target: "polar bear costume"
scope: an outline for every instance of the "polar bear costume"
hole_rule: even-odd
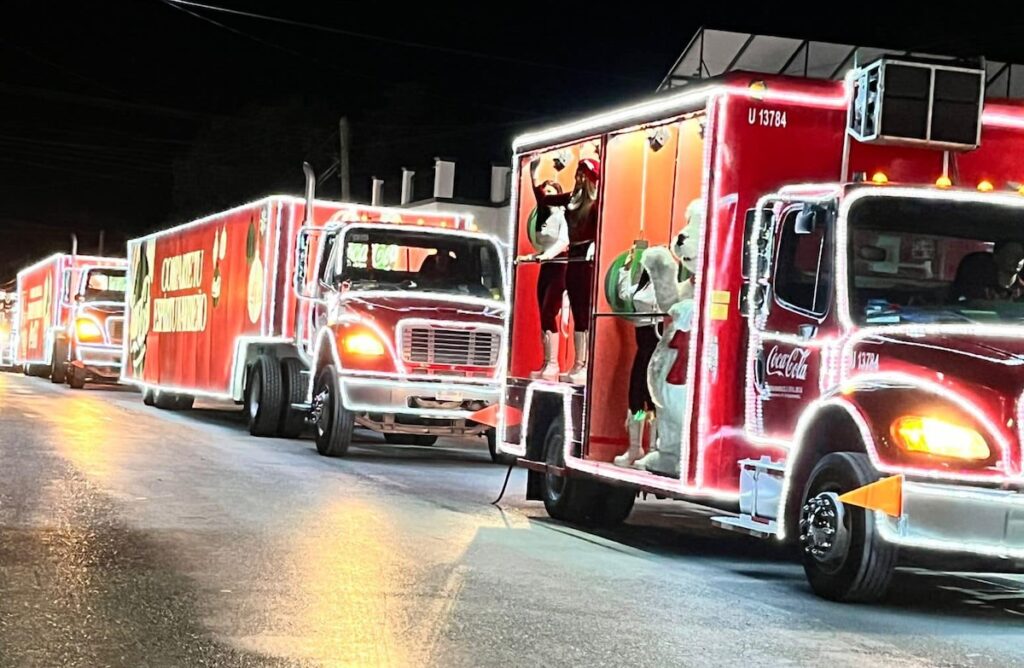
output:
[[[658,422],[656,448],[635,462],[635,466],[662,475],[678,477],[680,473],[680,457],[687,399],[686,368],[689,344],[688,334],[692,327],[694,300],[694,281],[702,220],[701,202],[697,199],[687,208],[687,224],[673,244],[673,253],[690,275],[676,283],[677,289],[669,304],[659,299],[659,306],[668,312],[670,321],[655,350],[648,368],[647,379],[650,393],[656,408]]]

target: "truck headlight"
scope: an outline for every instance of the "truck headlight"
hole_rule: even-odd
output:
[[[370,357],[377,357],[385,355],[386,351],[381,341],[373,335],[365,332],[360,332],[347,335],[344,340],[344,347],[345,353],[355,355]]]
[[[103,332],[95,321],[87,318],[78,318],[75,323],[76,336],[78,341],[85,343],[92,343],[103,342],[104,338]]]
[[[892,435],[897,444],[909,452],[919,452],[947,458],[975,461],[989,459],[991,452],[983,436],[973,428],[928,416],[907,415],[899,418],[893,422],[891,429]]]

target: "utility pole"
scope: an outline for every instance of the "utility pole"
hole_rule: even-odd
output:
[[[104,248],[105,230],[101,229],[99,232],[98,251],[98,256],[102,257],[104,253]]]
[[[341,188],[341,201],[347,202],[351,200],[349,150],[350,152],[350,129],[347,117],[344,116],[339,119],[339,158],[338,171]]]

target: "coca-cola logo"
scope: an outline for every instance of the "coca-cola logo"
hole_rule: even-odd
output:
[[[784,377],[789,379],[806,380],[808,366],[807,361],[811,352],[804,349],[796,348],[786,352],[780,352],[778,346],[773,346],[767,357],[767,375]]]

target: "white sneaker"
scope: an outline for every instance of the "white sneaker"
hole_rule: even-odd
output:
[[[542,367],[541,369],[531,372],[530,377],[533,379],[540,379],[554,381],[558,379],[560,369],[557,362],[550,362]]]
[[[582,385],[586,383],[587,379],[587,366],[583,366],[578,368],[574,367],[564,374],[558,377],[561,382],[577,385]]]

